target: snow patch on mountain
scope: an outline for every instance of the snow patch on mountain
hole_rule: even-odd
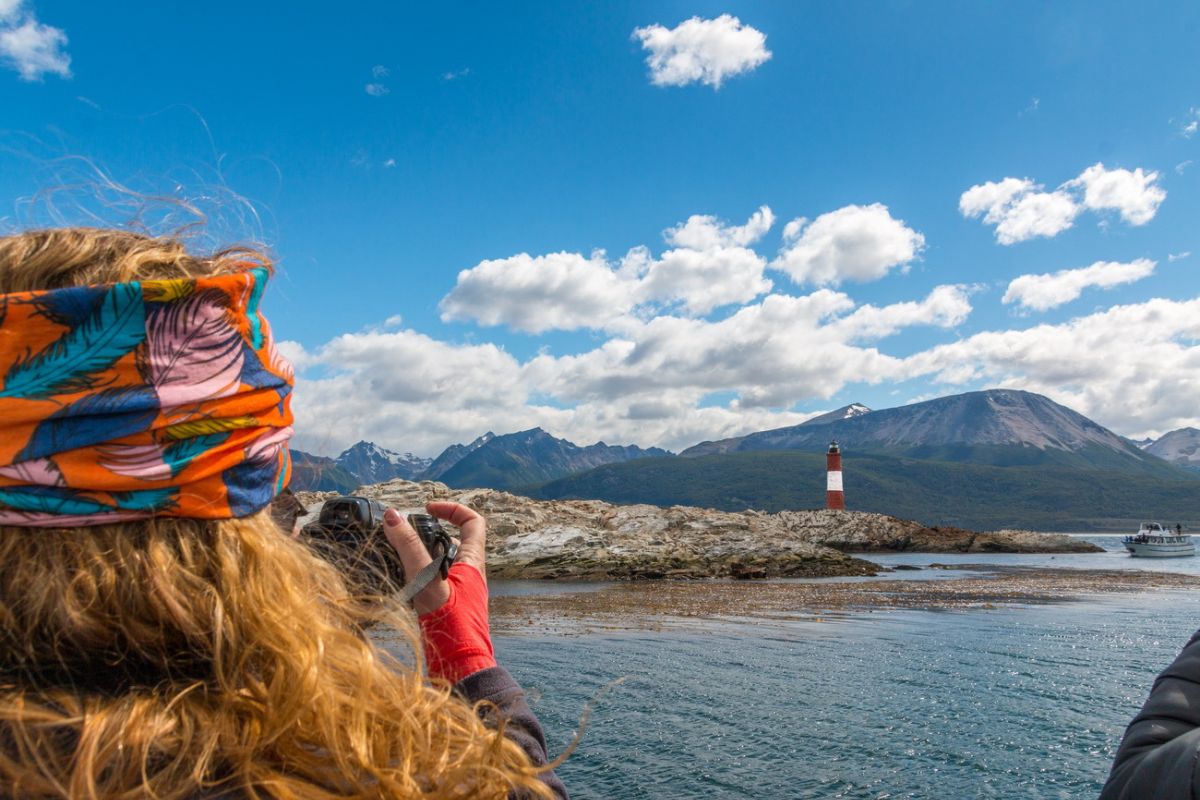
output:
[[[411,480],[423,473],[432,464],[432,459],[420,457],[408,452],[401,453],[384,448],[372,442],[360,441],[342,453],[335,459],[338,464],[357,477],[363,483],[374,483],[399,478]]]

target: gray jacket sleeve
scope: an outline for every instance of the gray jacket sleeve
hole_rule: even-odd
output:
[[[529,756],[534,765],[544,765],[549,761],[543,730],[528,703],[524,692],[511,675],[502,667],[497,666],[472,674],[455,685],[455,689],[470,702],[487,701],[495,705],[499,713],[506,720],[505,735],[519,745]],[[552,770],[541,774],[542,781],[548,785],[560,800],[569,800],[565,786]]]
[[[1156,680],[1143,708],[1129,725],[1116,755],[1109,778],[1100,796],[1100,800],[1190,800],[1200,797],[1200,776],[1198,758],[1200,754],[1200,630],[1190,640],[1176,659]]]

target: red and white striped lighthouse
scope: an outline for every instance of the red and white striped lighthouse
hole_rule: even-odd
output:
[[[827,478],[826,509],[845,509],[842,474],[841,454],[838,443],[835,439],[830,444],[827,455]]]

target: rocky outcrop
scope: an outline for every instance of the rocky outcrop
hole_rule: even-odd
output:
[[[807,511],[785,511],[771,516],[779,517],[789,529],[799,532],[803,539],[848,552],[1005,553],[1066,553],[1101,552],[1102,548],[1081,539],[1061,534],[1050,534],[1016,530],[977,532],[954,527],[928,527],[916,522],[879,514],[850,511],[811,510]]]
[[[426,501],[444,499],[464,503],[488,517],[489,572],[499,577],[561,579],[635,579],[721,577],[748,578],[868,575],[877,572],[877,565],[849,556],[848,552],[912,551],[935,552],[1076,552],[1096,549],[1090,544],[1063,536],[1009,531],[983,534],[957,529],[937,529],[879,514],[849,511],[726,512],[685,506],[616,505],[600,501],[539,501],[490,489],[454,490],[439,482],[395,480],[360,488],[358,492],[401,510],[421,511]],[[312,516],[332,493],[300,493]]]

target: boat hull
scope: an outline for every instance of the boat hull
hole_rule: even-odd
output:
[[[1187,557],[1195,555],[1195,544],[1190,542],[1168,544],[1162,543],[1126,543],[1125,545],[1132,557],[1162,558],[1177,557]]]

